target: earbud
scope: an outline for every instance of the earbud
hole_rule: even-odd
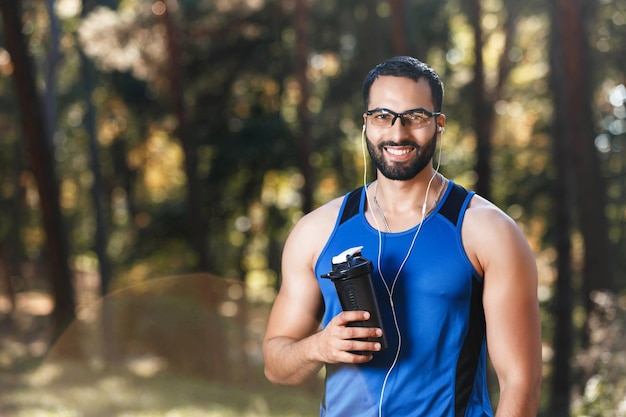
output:
[[[365,131],[366,127],[365,123],[364,125],[363,123],[362,129],[363,133]]]
[[[443,132],[445,131],[445,127],[441,126],[440,126],[438,130],[438,132]]]

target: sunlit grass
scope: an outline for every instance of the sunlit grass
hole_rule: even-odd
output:
[[[318,401],[315,395],[303,389],[279,388],[264,382],[231,382],[211,381],[196,377],[164,373],[148,378],[139,377],[127,370],[106,370],[96,371],[83,364],[71,362],[45,363],[36,370],[19,377],[19,382],[10,389],[6,375],[1,382],[2,388],[0,395],[0,415],[4,417],[53,417],[58,416],[75,417],[193,417],[197,416],[210,417],[258,417],[273,416],[280,417],[313,416],[318,415]]]
[[[78,296],[77,320],[70,325],[51,344],[48,335],[51,298],[33,293],[24,293],[17,297],[16,333],[8,332],[0,338],[0,417],[44,416],[97,417],[157,416],[172,417],[201,416],[278,417],[314,416],[319,414],[319,379],[306,387],[294,388],[276,387],[269,383],[263,374],[260,346],[269,305],[248,302],[251,290],[239,282],[201,274],[154,279],[112,292],[103,299],[97,299],[96,288],[85,273],[77,282]],[[102,326],[105,311],[111,327],[107,332]],[[5,299],[1,305],[10,305]]]

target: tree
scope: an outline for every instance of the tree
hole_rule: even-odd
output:
[[[96,117],[96,110],[93,100],[93,93],[95,85],[94,69],[91,62],[84,53],[80,51],[81,74],[84,85],[84,98],[86,109],[85,120],[84,124],[89,144],[90,165],[93,176],[93,182],[91,192],[95,221],[94,250],[98,259],[98,266],[101,284],[101,295],[106,295],[112,276],[111,265],[107,251],[108,235],[106,218],[105,214],[103,176],[100,168],[98,139]],[[82,13],[83,18],[89,13],[87,1],[83,0]],[[53,9],[49,12],[53,15]]]
[[[303,193],[303,200],[302,209],[305,213],[310,211],[313,207],[312,188],[312,169],[310,161],[310,145],[311,125],[308,107],[310,96],[310,88],[307,74],[308,64],[308,33],[307,29],[308,17],[308,5],[306,1],[298,1],[295,6],[294,23],[296,35],[296,76],[300,89],[300,99],[298,105],[298,113],[300,124],[299,140],[298,140],[300,163],[300,168],[304,178]]]
[[[184,99],[185,93],[183,82],[184,77],[183,73],[184,63],[181,55],[181,35],[177,29],[175,19],[176,1],[168,0],[164,4],[162,16],[166,32],[167,48],[168,53],[167,68],[169,76],[169,95],[177,122],[175,133],[182,145],[184,153],[184,160],[187,183],[187,227],[190,244],[196,253],[198,268],[203,271],[209,271],[210,266],[209,259],[209,250],[206,241],[206,231],[207,223],[203,215],[201,182],[198,176],[198,144],[196,138],[190,133],[187,112]]]
[[[7,45],[14,67],[14,80],[21,113],[21,119],[26,150],[37,184],[47,242],[47,248],[51,285],[55,302],[53,313],[55,325],[54,335],[58,336],[63,329],[73,318],[75,314],[74,296],[68,259],[69,255],[66,233],[63,226],[63,220],[59,202],[59,189],[56,178],[51,137],[51,133],[47,126],[47,121],[36,86],[35,67],[29,54],[26,40],[21,27],[21,1],[0,1],[0,11],[2,15]]]
[[[407,13],[406,3],[405,0],[392,0],[390,3],[391,9],[392,27],[391,39],[392,37],[393,50],[395,55],[408,55],[407,34],[408,34],[405,23],[405,17]]]
[[[481,0],[472,0],[466,4],[468,19],[473,29],[474,49],[475,62],[474,66],[473,93],[473,120],[477,146],[476,151],[476,163],[475,170],[477,174],[476,192],[489,200],[492,192],[492,136],[494,131],[495,115],[495,104],[501,97],[506,80],[512,68],[512,63],[508,55],[513,44],[516,28],[517,5],[509,4],[504,23],[502,27],[505,39],[504,47],[499,60],[497,70],[497,78],[493,87],[489,88],[486,79],[486,68],[483,56],[486,35],[482,28],[483,13]]]
[[[593,139],[594,135],[592,104],[593,79],[589,48],[586,35],[592,12],[588,2],[558,0],[552,8],[554,26],[551,36],[551,83],[553,87],[555,116],[553,133],[556,174],[554,199],[555,213],[554,224],[556,249],[558,254],[556,290],[552,305],[555,323],[553,341],[554,354],[550,392],[550,416],[570,416],[572,375],[571,362],[574,346],[574,339],[572,317],[574,302],[573,298],[570,233],[575,229],[571,206],[577,206],[577,223],[584,241],[583,301],[588,313],[591,313],[591,293],[595,290],[613,288],[611,254],[607,220],[604,213],[606,192]],[[588,328],[583,333],[583,348],[587,342]]]
[[[556,417],[566,417],[570,415],[571,389],[572,381],[571,358],[574,347],[574,336],[572,318],[573,309],[572,266],[571,241],[570,237],[572,222],[571,206],[573,202],[571,155],[567,135],[567,119],[565,87],[562,82],[564,69],[559,54],[561,43],[556,29],[551,34],[550,57],[551,72],[550,77],[553,94],[554,109],[553,134],[553,158],[556,170],[553,191],[554,244],[557,251],[555,292],[551,304],[551,311],[554,321],[552,370],[549,385],[550,396],[549,415]],[[557,10],[553,6],[552,13]]]
[[[565,110],[567,116],[564,134],[567,136],[572,159],[571,163],[574,168],[575,189],[578,212],[577,223],[584,241],[583,299],[588,313],[591,309],[591,291],[613,288],[613,276],[611,246],[608,234],[608,221],[605,213],[606,201],[606,188],[604,179],[601,174],[597,152],[594,142],[594,121],[592,107],[594,88],[587,33],[593,13],[593,2],[558,0],[556,4],[555,28],[558,32],[560,53],[558,61],[562,61],[563,67],[562,78]]]

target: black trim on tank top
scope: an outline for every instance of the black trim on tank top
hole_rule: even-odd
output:
[[[350,192],[346,198],[347,199],[339,224],[340,225],[351,218],[359,213],[359,209],[361,193],[364,187],[362,186],[357,189]]]
[[[459,215],[464,202],[469,192],[464,188],[456,184],[454,184],[449,194],[439,212],[442,215],[446,218],[456,227],[458,222]]]
[[[469,192],[464,188],[456,184],[454,184],[444,203],[439,211],[439,213],[449,220],[456,228],[459,216],[463,204]],[[340,225],[359,213],[361,196],[362,191],[364,187],[362,186],[348,193],[346,199],[346,203],[343,210],[339,224]]]
[[[466,338],[460,352],[456,368],[455,395],[455,417],[461,417],[465,416],[471,394],[474,388],[474,383],[476,376],[483,345],[486,335],[486,325],[483,305],[482,303],[483,287],[482,283],[475,277],[472,278],[472,290],[469,310],[469,326]]]

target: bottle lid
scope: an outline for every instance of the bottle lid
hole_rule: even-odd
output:
[[[360,255],[363,248],[363,246],[358,246],[356,247],[350,248],[344,251],[340,254],[333,257],[332,260],[332,264],[335,265],[348,262],[348,256],[353,257],[357,255]]]
[[[373,270],[372,262],[361,255],[362,246],[358,246],[346,250],[340,254],[332,258],[332,271],[327,274],[322,275],[323,278],[329,278],[333,280],[341,279],[339,280],[347,279],[369,273]]]

